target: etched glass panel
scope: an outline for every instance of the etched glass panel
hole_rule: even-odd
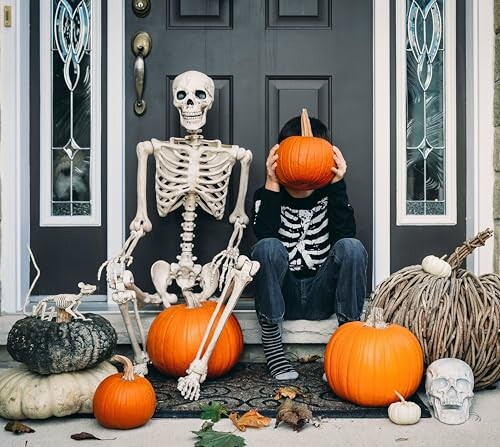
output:
[[[91,9],[90,0],[53,0],[51,5],[52,61],[52,216],[90,216],[92,212],[91,205],[92,192],[90,188],[91,126],[91,86],[92,82],[91,69]]]
[[[443,36],[444,0],[406,0],[407,4],[406,30],[407,116],[406,161],[407,179],[406,212],[411,215],[446,215],[445,172],[446,151],[445,136],[445,117],[444,40]]]

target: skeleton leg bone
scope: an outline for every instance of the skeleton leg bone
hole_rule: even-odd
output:
[[[149,359],[147,355],[140,346],[137,340],[136,336],[129,313],[128,308],[128,301],[119,304],[119,308],[126,327],[127,332],[129,336],[134,354],[134,360],[136,364],[134,367],[134,369],[138,374],[142,372],[142,376],[143,375],[147,374],[147,363]],[[144,337],[143,340],[144,343]]]
[[[250,261],[246,256],[242,255],[238,258],[237,265],[231,272],[228,278],[222,294],[212,315],[196,357],[190,365],[187,371],[188,375],[179,379],[177,388],[185,399],[194,400],[198,400],[200,393],[200,386],[206,378],[208,366],[208,362],[225,325],[246,285],[250,282],[259,269],[259,263],[255,261]],[[202,357],[201,355],[216,318],[216,317],[227,297],[227,302],[218,321],[213,334]]]

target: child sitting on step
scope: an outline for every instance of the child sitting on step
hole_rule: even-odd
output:
[[[300,191],[279,184],[276,174],[278,143],[270,151],[266,163],[267,175],[265,185],[256,191],[254,198],[253,228],[258,241],[252,250],[252,258],[260,262],[260,269],[254,279],[256,294],[256,310],[262,333],[262,344],[271,376],[279,380],[297,379],[298,374],[284,355],[281,334],[281,321],[298,319],[317,320],[326,319],[336,312],[339,324],[359,319],[362,311],[366,293],[367,252],[361,242],[355,238],[356,228],[353,210],[348,200],[344,178],[347,167],[341,151],[332,145],[332,154],[336,167],[331,168],[334,175],[330,185],[317,190]],[[301,135],[301,117],[294,117],[286,123],[279,134],[279,143],[289,136]],[[310,118],[313,135],[331,142],[328,130],[319,119]]]

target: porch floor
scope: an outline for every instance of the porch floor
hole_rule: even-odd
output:
[[[275,430],[274,419],[269,427],[262,429],[248,429],[243,433],[236,433],[244,438],[248,447],[268,445],[275,447],[291,447],[307,445],[318,447],[345,446],[357,446],[376,447],[380,446],[437,447],[468,447],[476,445],[484,447],[499,446],[500,430],[499,402],[500,398],[500,388],[477,392],[473,402],[471,418],[465,424],[457,426],[447,426],[432,418],[422,419],[418,424],[411,426],[398,426],[385,419],[323,419],[321,426],[317,428],[309,424],[298,434],[283,423]],[[86,441],[86,446],[153,447],[161,446],[192,447],[197,440],[192,432],[200,429],[203,423],[202,419],[154,419],[141,428],[125,431],[104,429],[92,418],[55,418],[42,421],[23,421],[37,431],[30,434],[16,435],[0,429],[0,446],[5,447],[64,447],[72,445],[71,434],[82,432],[88,432],[102,438],[117,438],[109,441]],[[228,419],[223,419],[214,426],[215,430],[233,432],[235,428]],[[422,389],[419,394],[425,402],[425,394]]]

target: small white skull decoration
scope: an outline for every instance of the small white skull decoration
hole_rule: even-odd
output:
[[[195,132],[203,127],[206,122],[207,111],[211,109],[214,99],[214,83],[212,79],[203,73],[196,71],[187,71],[175,77],[172,87],[174,105],[179,111],[181,125],[189,131]]]
[[[444,358],[435,361],[427,367],[425,386],[428,399],[430,404],[433,408],[435,417],[441,422],[453,425],[461,424],[468,420],[473,395],[474,381],[473,371],[467,363],[459,359],[451,358]]]

